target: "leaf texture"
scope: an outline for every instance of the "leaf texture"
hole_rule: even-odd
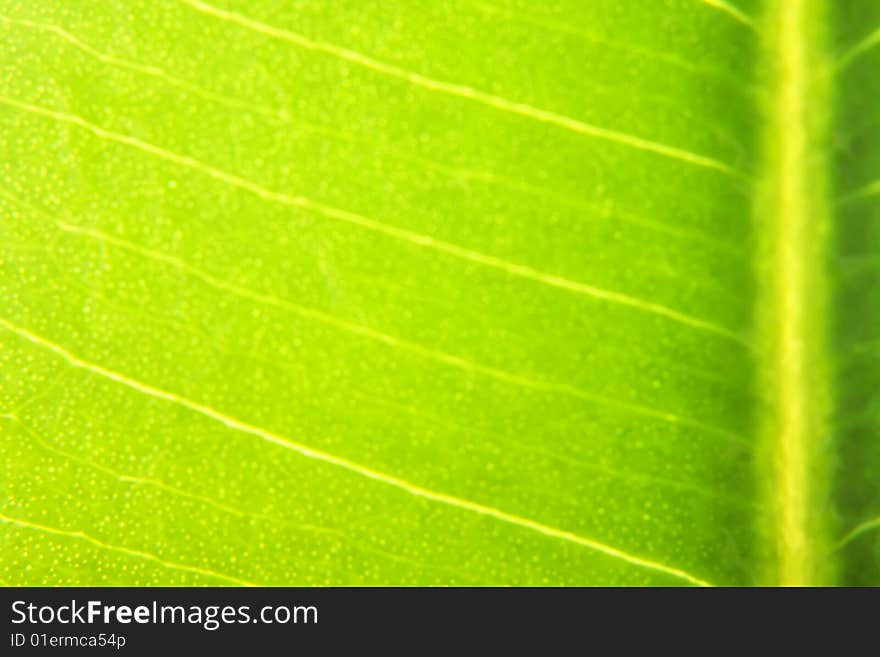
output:
[[[779,474],[766,421],[782,403],[761,386],[774,365],[762,318],[783,316],[767,295],[766,271],[781,272],[762,245],[777,216],[754,209],[767,180],[788,176],[765,151],[774,96],[766,44],[776,38],[771,3],[744,0],[582,1],[465,0],[425,2],[182,0],[65,3],[1,0],[0,5],[0,232],[0,450],[0,579],[14,585],[744,585],[779,581]],[[828,289],[829,324],[799,337],[822,353],[829,403],[809,450],[811,494],[799,496],[819,533],[805,547],[833,581],[862,584],[880,582],[877,424],[878,228],[878,65],[880,8],[855,0],[830,7],[828,45],[808,43],[823,64],[810,74],[829,81],[829,136],[807,153],[827,172],[830,236],[812,269]]]

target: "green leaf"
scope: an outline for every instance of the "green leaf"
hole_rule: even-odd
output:
[[[93,1],[0,0],[0,300],[0,579],[11,585],[619,585],[880,584],[880,293],[880,74],[880,6],[870,0],[574,0],[332,1],[161,0]]]

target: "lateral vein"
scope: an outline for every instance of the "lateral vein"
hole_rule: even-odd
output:
[[[742,10],[725,0],[700,0],[701,2],[722,12],[733,18],[737,21],[755,30],[756,26],[754,20]]]
[[[27,112],[79,127],[100,138],[122,144],[201,173],[231,186],[248,192],[268,201],[290,206],[353,225],[414,245],[464,260],[517,277],[610,303],[628,307],[668,319],[679,324],[712,334],[747,347],[747,342],[742,335],[726,327],[653,302],[580,282],[438,239],[428,235],[397,227],[357,213],[326,205],[308,197],[292,195],[270,189],[252,181],[220,169],[189,156],[176,153],[129,135],[120,134],[93,124],[79,116],[56,111],[0,95],[0,103]]]
[[[142,257],[174,268],[201,281],[212,288],[258,304],[270,306],[289,311],[309,320],[416,355],[422,358],[467,372],[480,375],[523,388],[561,394],[661,421],[686,426],[726,438],[736,443],[745,444],[743,437],[723,428],[671,412],[589,392],[573,385],[535,378],[497,367],[490,366],[450,353],[430,348],[418,343],[365,326],[328,313],[220,279],[176,257],[140,246],[95,230],[56,220],[56,226],[62,231],[81,236],[134,253]]]
[[[91,544],[102,549],[153,562],[167,569],[192,573],[217,579],[238,585],[251,587],[259,585],[248,581],[204,568],[168,561],[148,552],[104,542],[81,531],[65,530],[30,521],[12,517],[0,513],[0,522],[53,535],[77,539]]]
[[[655,221],[610,208],[601,204],[594,204],[524,181],[517,180],[493,172],[456,167],[427,158],[406,154],[380,142],[360,137],[356,132],[308,122],[299,117],[294,121],[292,116],[285,108],[260,105],[212,91],[177,76],[157,66],[138,62],[100,51],[58,25],[0,15],[0,22],[53,34],[103,63],[153,78],[167,85],[223,106],[241,110],[290,125],[296,131],[326,137],[349,144],[379,149],[394,159],[421,166],[455,181],[464,179],[502,187],[536,197],[549,199],[567,206],[588,211],[604,219],[610,219],[648,228],[674,237],[696,241],[718,250],[721,254],[739,257],[743,254],[736,246],[707,234],[688,230],[659,221]]]
[[[880,528],[880,516],[879,516],[863,522],[847,533],[839,540],[835,546],[834,550],[840,550],[853,541],[862,535],[876,529]]]
[[[34,344],[54,353],[72,366],[112,381],[151,397],[173,403],[217,422],[233,430],[248,434],[297,453],[304,457],[332,465],[423,499],[484,516],[556,539],[572,543],[643,568],[668,575],[698,586],[712,586],[708,582],[683,570],[644,558],[595,540],[469,500],[426,488],[398,477],[336,455],[303,444],[234,418],[203,404],[136,380],[92,362],[80,358],[61,346],[4,319],[0,319],[0,326]],[[155,556],[131,551],[139,556],[160,560]],[[72,533],[77,537],[100,543],[78,533]],[[0,516],[0,520],[15,523],[15,519]],[[56,533],[66,533],[61,531],[48,529]],[[25,525],[40,529],[38,525]]]
[[[841,55],[836,63],[835,67],[837,71],[846,68],[880,44],[880,26],[871,32],[859,42],[847,50]]]
[[[743,177],[742,173],[720,160],[636,136],[586,123],[570,117],[491,94],[463,85],[438,80],[373,58],[358,52],[332,44],[313,40],[291,31],[269,25],[237,13],[222,9],[197,0],[179,0],[185,4],[200,12],[231,23],[275,39],[286,41],[306,50],[327,54],[387,76],[406,81],[419,87],[476,102],[489,107],[594,138],[615,143],[701,167],[715,170],[728,176]]]

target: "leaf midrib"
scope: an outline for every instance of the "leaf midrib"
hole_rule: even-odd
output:
[[[765,134],[765,170],[757,197],[757,229],[763,241],[758,256],[761,293],[757,300],[757,326],[762,345],[759,351],[760,389],[768,391],[767,409],[761,418],[762,456],[758,476],[766,484],[763,493],[773,511],[769,533],[770,584],[802,586],[829,583],[832,569],[829,560],[828,522],[820,502],[830,490],[830,479],[820,456],[820,442],[827,429],[830,395],[826,351],[827,282],[824,270],[829,240],[827,129],[830,97],[828,54],[824,35],[826,0],[772,0],[766,13],[764,59],[761,65],[769,74]]]

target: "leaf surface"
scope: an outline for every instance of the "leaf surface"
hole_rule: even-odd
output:
[[[879,9],[857,0],[820,13],[824,2],[631,1],[268,2],[181,0],[61,3],[5,0],[0,2],[0,241],[1,579],[31,585],[737,585],[784,581],[786,553],[806,555],[802,583],[878,583],[878,353],[878,208],[880,62]],[[822,237],[790,255],[810,276],[793,275],[771,244],[787,244],[785,190],[803,190],[800,217]],[[801,84],[804,117],[779,121],[791,76],[767,63],[778,50],[800,58],[809,80],[831,80],[827,95]],[[774,330],[788,325],[816,357],[794,382]],[[805,422],[802,471],[779,454],[787,410]],[[805,300],[805,324],[786,323],[786,292],[814,289],[821,306]],[[802,122],[807,127],[802,168],[783,164]],[[800,513],[807,542],[799,553],[784,525]],[[782,25],[806,6],[786,51]]]

